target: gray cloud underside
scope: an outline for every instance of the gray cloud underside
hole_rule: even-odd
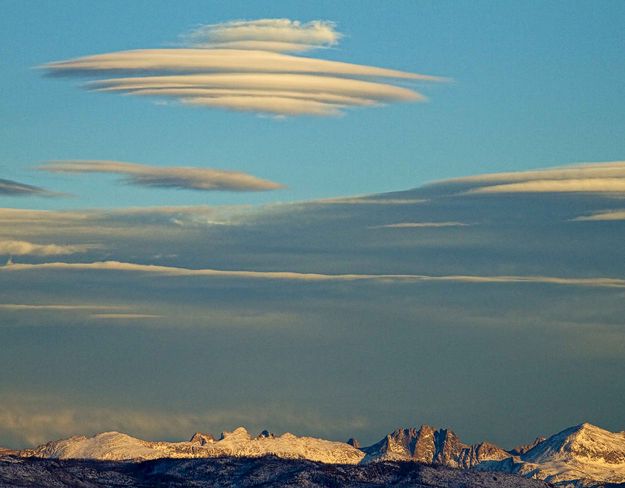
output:
[[[0,377],[0,445],[10,446],[74,434],[117,428],[149,438],[184,438],[196,430],[223,430],[244,422],[251,428],[285,429],[292,411],[297,432],[339,439],[355,436],[373,442],[397,426],[425,423],[463,425],[462,438],[482,440],[485,432],[494,432],[492,440],[508,446],[526,440],[527,431],[546,432],[585,418],[621,429],[625,385],[625,287],[625,228],[620,220],[575,221],[576,217],[622,212],[622,199],[609,192],[547,192],[467,193],[484,183],[438,183],[400,192],[255,207],[168,207],[59,211],[0,209],[0,240],[98,245],[75,257],[19,256],[13,266],[0,267],[0,288],[4,304],[42,305],[69,304],[124,305],[125,310],[86,310],[0,309],[3,346],[0,370],[13,372]],[[494,184],[554,179],[553,168],[533,175],[493,176]],[[469,223],[473,225],[403,229],[382,227],[402,223],[444,223]],[[339,411],[363,419],[362,423],[335,423]],[[57,397],[68,403],[57,406],[49,397],[38,402],[20,392]],[[301,414],[312,404],[323,419],[318,424]],[[250,406],[251,417],[238,417],[240,405]],[[271,404],[270,417],[253,417]],[[206,405],[223,417],[204,416]],[[147,410],[146,419],[126,412]],[[123,318],[124,314],[160,317]],[[197,420],[177,424],[189,415]]]
[[[54,161],[40,167],[41,170],[58,173],[106,173],[123,175],[128,183],[136,185],[153,187],[187,189],[207,191],[264,191],[284,188],[280,184],[258,178],[245,173],[232,171],[191,167],[159,167],[142,164],[114,161],[90,160],[68,160],[66,161]]]
[[[0,179],[0,196],[4,195],[11,196],[44,196],[44,197],[61,196],[60,195],[40,187],[29,185],[6,179]]]
[[[49,63],[43,66],[47,73],[59,76],[96,76],[101,79],[87,84],[87,88],[98,91],[174,98],[182,104],[270,114],[277,116],[295,116],[299,115],[334,116],[342,114],[346,108],[376,106],[392,102],[408,102],[426,100],[423,95],[411,88],[397,86],[392,80],[420,82],[442,82],[444,78],[390,69],[285,54],[279,51],[299,51],[335,45],[341,37],[331,22],[315,21],[305,24],[285,19],[261,19],[254,21],[238,21],[202,26],[187,36],[187,44],[204,48],[148,49],[108,53]]]

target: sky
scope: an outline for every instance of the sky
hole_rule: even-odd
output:
[[[239,426],[373,443],[395,428],[427,424],[454,429],[467,443],[488,440],[510,447],[585,421],[621,432],[625,385],[625,116],[624,3],[616,1],[545,2],[271,2],[26,2],[2,0],[0,104],[0,261],[0,362],[0,446],[23,447],[60,437],[117,429],[147,439],[184,439],[196,431],[218,432]]]

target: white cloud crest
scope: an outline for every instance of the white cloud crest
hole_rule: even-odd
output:
[[[172,98],[186,105],[263,113],[278,116],[292,116],[303,115],[330,116],[342,114],[346,108],[374,106],[392,102],[424,101],[425,97],[413,89],[378,81],[379,78],[429,82],[444,81],[443,78],[383,68],[284,54],[285,51],[300,51],[335,45],[341,37],[332,22],[318,21],[303,23],[287,19],[262,19],[253,21],[236,21],[199,27],[185,38],[192,48],[146,49],[108,53],[49,63],[44,66],[48,73],[61,76],[76,75],[100,76],[99,80],[86,85],[90,90]],[[112,73],[115,77],[107,78]]]

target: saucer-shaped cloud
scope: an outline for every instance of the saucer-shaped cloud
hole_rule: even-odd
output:
[[[269,51],[306,51],[319,48],[326,48],[336,45],[341,38],[341,34],[336,31],[334,22],[317,20],[305,23],[288,19],[260,19],[256,20],[239,20],[215,24],[204,25],[183,36],[183,40],[188,44],[198,47],[215,48],[255,49]]]
[[[71,160],[69,161],[54,161],[40,167],[42,170],[59,173],[106,173],[122,175],[127,183],[143,186],[154,187],[186,189],[209,191],[262,191],[278,189],[283,187],[282,185],[241,172],[214,169],[190,167],[159,167],[141,164],[115,161],[85,160]]]
[[[443,81],[443,78],[383,68],[285,54],[279,51],[298,51],[337,44],[339,37],[331,23],[319,21],[304,24],[286,19],[265,19],[257,21],[241,21],[205,26],[190,34],[192,48],[150,49],[115,52],[50,63],[44,66],[48,73],[59,76],[85,75],[101,78],[86,85],[90,90],[165,97],[172,97],[184,104],[270,114],[278,116],[313,115],[322,116],[337,115],[351,107],[373,106],[393,102],[423,101],[425,97],[411,88],[397,86],[393,83],[379,81],[393,79],[427,82]]]

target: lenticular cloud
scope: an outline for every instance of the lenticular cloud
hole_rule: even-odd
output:
[[[389,69],[293,55],[285,52],[299,52],[335,46],[341,37],[332,22],[322,21],[303,23],[286,19],[261,19],[252,21],[238,21],[202,26],[183,37],[188,47],[164,49],[147,49],[115,52],[50,63],[44,66],[48,73],[61,76],[84,75],[99,78],[86,84],[87,88],[96,91],[175,99],[185,105],[253,112],[281,116],[313,115],[329,116],[342,114],[347,108],[377,106],[393,102],[421,101],[426,99],[411,87],[397,86],[397,81],[428,82],[444,81],[441,78]]]

